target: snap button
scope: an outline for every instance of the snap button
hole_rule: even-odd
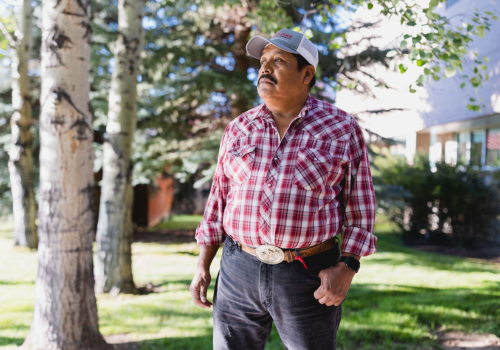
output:
[[[271,187],[271,184],[269,183],[266,185],[269,187]]]

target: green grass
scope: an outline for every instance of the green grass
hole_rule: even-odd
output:
[[[162,230],[168,229],[169,230],[195,230],[200,222],[203,218],[203,215],[176,215],[164,220],[155,226],[147,230],[151,231]]]
[[[378,225],[376,229],[379,252],[362,260],[362,267],[351,288],[343,307],[343,316],[338,336],[339,349],[346,350],[429,349],[438,345],[432,330],[456,330],[467,332],[492,333],[500,337],[500,275],[498,266],[478,261],[422,252],[403,246],[397,234],[387,225]],[[101,333],[106,335],[127,333],[130,341],[141,341],[141,350],[158,349],[212,349],[212,311],[196,308],[191,301],[188,286],[195,271],[198,249],[195,243],[177,244],[134,243],[133,248],[133,264],[135,281],[139,286],[150,282],[163,288],[162,292],[140,296],[98,296],[98,302]],[[17,349],[22,343],[28,331],[32,315],[37,261],[36,252],[12,247],[12,224],[0,224],[0,350]],[[268,343],[266,350],[283,349],[275,329]],[[212,264],[212,276],[216,276],[220,260],[220,253]],[[184,217],[184,219],[173,218],[171,222],[197,222]]]

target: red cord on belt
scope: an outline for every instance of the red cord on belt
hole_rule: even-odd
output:
[[[300,254],[296,248],[296,253],[295,260],[297,260],[301,262],[304,266],[307,270],[308,268],[304,260],[303,259],[300,255]]]

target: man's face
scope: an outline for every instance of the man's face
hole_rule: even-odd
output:
[[[305,89],[309,90],[307,84],[304,84],[305,69],[298,71],[298,64],[297,60],[292,53],[285,51],[271,44],[264,49],[260,59],[261,67],[259,71],[257,90],[260,97],[265,100],[269,99],[278,99],[289,100],[301,94]]]

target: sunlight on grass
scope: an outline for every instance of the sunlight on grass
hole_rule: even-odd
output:
[[[155,226],[147,230],[153,231],[167,229],[172,230],[195,230],[196,228],[203,218],[203,215],[176,215],[164,220]]]
[[[433,329],[493,333],[500,337],[500,276],[498,266],[488,263],[418,251],[402,245],[399,237],[388,224],[377,225],[378,252],[362,260],[362,266],[343,305],[343,316],[338,335],[339,350],[391,350],[429,349],[437,344]],[[195,270],[199,247],[194,243],[170,244],[134,243],[133,248],[133,271],[136,284],[141,286],[151,282],[159,292],[145,295],[98,296],[98,303],[101,332],[106,335],[127,333],[129,341],[140,341],[142,350],[163,349],[212,349],[212,311],[196,308],[191,300],[188,288]],[[37,255],[34,251],[12,247],[12,223],[0,224],[0,350],[17,349],[22,343],[29,329],[33,310]],[[275,328],[266,346],[267,350],[283,349]],[[209,291],[209,299],[212,299],[214,282],[220,263],[220,251],[212,266],[212,286]],[[174,222],[197,224],[201,218],[179,217]]]

